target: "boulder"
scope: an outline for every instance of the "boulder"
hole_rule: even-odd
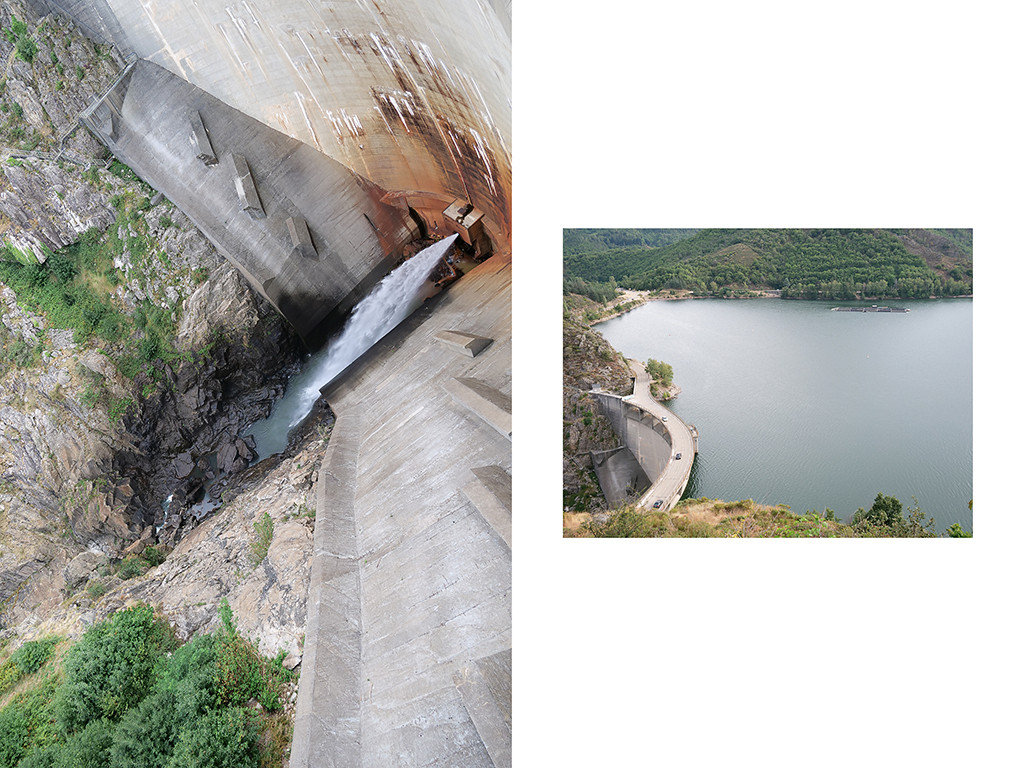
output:
[[[102,565],[107,562],[107,558],[102,554],[94,551],[85,551],[73,558],[64,569],[65,590],[72,592],[94,575],[97,569]]]

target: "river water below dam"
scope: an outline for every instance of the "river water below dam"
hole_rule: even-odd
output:
[[[972,464],[972,300],[894,301],[890,304],[911,309],[908,313],[831,312],[833,306],[870,306],[870,303],[766,300],[694,300],[653,302],[594,327],[621,353],[645,361],[650,357],[669,363],[683,392],[668,407],[700,431],[700,447],[687,496],[734,500],[750,498],[765,504],[786,503],[796,512],[832,509],[845,521],[860,507],[869,508],[878,492],[895,496],[908,508],[916,497],[926,518],[934,517],[938,533],[955,522],[972,531]]]
[[[254,437],[258,457],[264,458],[283,451],[287,447],[289,433],[306,419],[320,396],[320,390],[410,314],[428,297],[438,290],[428,279],[438,262],[447,255],[458,235],[451,235],[418,252],[390,273],[356,306],[341,332],[307,360],[300,371],[290,379],[284,396],[275,403],[268,418],[251,426],[247,433]]]

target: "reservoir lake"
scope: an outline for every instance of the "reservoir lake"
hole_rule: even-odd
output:
[[[939,534],[955,522],[972,531],[972,330],[972,299],[876,302],[912,310],[908,313],[832,312],[832,306],[871,306],[871,302],[816,302],[773,299],[656,301],[594,326],[618,352],[642,361],[653,358],[669,363],[682,393],[667,407],[700,431],[699,450],[686,496],[789,504],[794,512],[834,510],[839,518],[847,521],[859,507],[869,508],[878,492],[900,498],[905,510],[914,505],[914,497]]]

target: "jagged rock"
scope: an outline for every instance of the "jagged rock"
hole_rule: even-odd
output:
[[[79,587],[92,576],[101,565],[107,562],[107,558],[101,553],[87,550],[74,557],[64,569],[65,590],[70,593]]]
[[[23,249],[32,248],[40,262],[46,259],[42,244],[53,251],[77,240],[81,233],[92,227],[103,230],[114,222],[115,216],[105,197],[95,190],[80,176],[74,176],[54,163],[27,157],[16,165],[0,164],[0,210],[12,223],[5,237]]]
[[[194,468],[195,464],[190,454],[186,453],[181,453],[176,456],[173,461],[173,468],[176,479],[183,479],[189,476]]]
[[[142,554],[145,550],[147,545],[145,541],[139,539],[126,548],[123,553],[123,557],[138,556]]]

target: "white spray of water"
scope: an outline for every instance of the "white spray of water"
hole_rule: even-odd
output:
[[[287,445],[288,432],[303,421],[310,412],[320,395],[320,389],[334,378],[396,326],[416,308],[422,287],[437,264],[447,253],[457,235],[452,235],[419,252],[388,275],[356,306],[341,333],[329,342],[325,348],[309,359],[301,372],[291,379],[285,396],[275,404],[269,418],[252,426],[249,433],[255,437],[257,452],[261,458],[283,451]]]

